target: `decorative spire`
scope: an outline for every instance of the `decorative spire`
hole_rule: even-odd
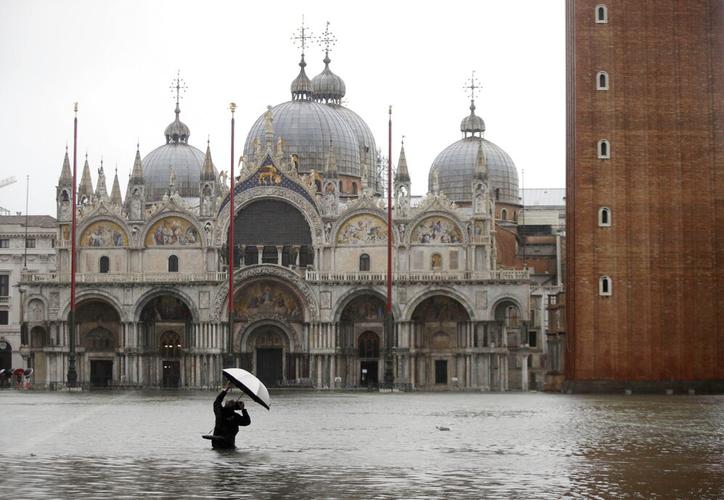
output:
[[[140,146],[137,142],[137,149],[131,174],[129,181],[129,183],[134,184],[143,184],[143,173],[142,162],[140,154]]]
[[[292,100],[307,100],[311,98],[312,92],[312,84],[305,72],[306,63],[304,59],[305,54],[306,42],[312,38],[311,32],[304,24],[304,17],[302,17],[302,25],[292,36],[292,40],[296,47],[301,49],[301,58],[299,64],[300,68],[300,72],[291,85]]]
[[[486,157],[483,148],[482,141],[479,141],[476,161],[475,172],[475,178],[486,180],[488,172],[487,171]]]
[[[175,92],[175,100],[176,104],[175,111],[176,116],[174,121],[166,127],[164,134],[166,137],[167,143],[187,143],[190,133],[188,126],[181,122],[179,117],[180,113],[180,101],[182,98],[181,93],[186,91],[187,87],[184,80],[180,76],[180,69],[177,73],[177,77],[172,82],[171,88],[172,92]]]
[[[404,147],[404,135],[403,137],[401,147],[396,175],[396,182],[410,182]]]
[[[78,197],[81,201],[84,197],[89,200],[93,196],[93,191],[92,182],[88,160],[88,155],[86,153],[84,166],[78,191]]]
[[[274,133],[273,124],[272,107],[268,104],[267,109],[264,115],[264,127],[266,143],[267,146],[272,147],[273,143]]]
[[[204,162],[202,167],[201,174],[201,181],[215,181],[216,179],[215,171],[211,156],[210,145],[210,140],[207,140],[207,148]]]
[[[325,177],[330,178],[337,177],[337,169],[336,156],[334,148],[332,139],[330,139],[330,146],[328,154],[326,159],[325,172]]]
[[[120,206],[122,205],[122,201],[120,187],[118,177],[117,168],[116,166],[112,189],[110,199],[111,204],[115,205]]]
[[[98,175],[97,184],[96,188],[95,193],[96,198],[101,199],[108,199],[108,195],[107,191],[106,180],[103,167],[103,159],[101,159],[100,167],[98,170]]]
[[[474,137],[477,132],[481,138],[483,133],[485,130],[485,124],[482,118],[478,117],[475,113],[475,109],[476,109],[474,101],[476,96],[476,90],[481,89],[480,84],[475,76],[475,72],[473,69],[471,77],[464,88],[469,90],[469,96],[471,101],[470,108],[470,115],[466,116],[461,122],[460,129],[466,138],[469,134]]]
[[[68,151],[68,147],[66,145],[66,149],[60,177],[58,183],[59,185],[63,185],[67,184],[72,183],[72,176],[70,167]]]

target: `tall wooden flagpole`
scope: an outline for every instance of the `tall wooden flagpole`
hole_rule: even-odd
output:
[[[388,117],[388,153],[387,184],[387,274],[386,278],[387,284],[387,292],[385,312],[384,316],[385,358],[384,384],[387,388],[392,389],[394,381],[392,349],[394,345],[394,319],[392,313],[392,241],[393,237],[392,224],[392,178],[391,174],[392,142],[392,122],[391,118],[392,110],[392,106],[389,106]]]
[[[71,209],[72,213],[71,228],[71,289],[69,321],[69,359],[67,375],[67,383],[68,387],[76,387],[77,383],[77,374],[75,366],[76,349],[75,342],[76,327],[75,314],[75,301],[76,295],[75,291],[76,281],[76,230],[77,192],[77,137],[78,121],[77,117],[78,103],[74,103],[74,111],[75,115],[74,120],[73,157],[72,192],[72,198]]]
[[[234,260],[234,217],[235,213],[234,200],[234,183],[235,179],[234,166],[234,136],[235,120],[234,116],[236,105],[234,102],[230,103],[231,117],[231,147],[230,170],[230,211],[228,241],[228,263],[229,280],[228,291],[228,340],[226,366],[231,367],[235,366],[233,351],[233,304],[234,290],[233,286]]]

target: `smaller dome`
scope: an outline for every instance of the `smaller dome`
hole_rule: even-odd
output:
[[[175,111],[176,117],[174,121],[166,127],[164,134],[166,138],[167,144],[172,143],[187,143],[190,135],[190,130],[187,125],[180,121],[179,117],[180,113],[180,109],[177,101],[177,103]]]
[[[297,77],[293,81],[291,85],[291,91],[293,100],[301,99],[305,99],[312,95],[312,83],[307,76],[305,71],[306,63],[304,59],[304,55],[303,53],[299,64],[300,68],[300,71]]]
[[[326,102],[340,103],[346,92],[346,87],[342,78],[333,73],[329,68],[329,64],[331,61],[326,54],[324,59],[325,67],[323,71],[312,79],[312,86],[313,96],[315,100]]]
[[[470,115],[466,116],[461,122],[460,129],[466,136],[468,134],[481,133],[485,131],[485,124],[483,119],[475,114],[475,110],[476,108],[473,100],[471,100],[470,111]]]

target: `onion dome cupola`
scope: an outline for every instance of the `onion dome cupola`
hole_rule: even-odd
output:
[[[205,157],[204,152],[196,148],[188,143],[190,132],[189,127],[180,121],[180,93],[187,88],[178,74],[172,86],[176,96],[175,120],[164,131],[166,143],[147,154],[142,160],[142,178],[145,184],[145,202],[150,203],[161,201],[168,190],[172,167],[176,175],[175,188],[181,197],[194,200],[199,198],[199,181]],[[137,179],[136,166],[134,162],[134,172],[132,179]]]
[[[360,177],[360,148],[356,132],[344,118],[334,108],[316,100],[312,93],[307,93],[308,88],[303,54],[300,64],[301,70],[291,86],[292,99],[272,107],[258,117],[248,133],[244,147],[244,158],[254,159],[257,147],[271,142],[272,148],[282,139],[282,146],[285,157],[293,154],[297,155],[299,172],[307,174],[313,170],[319,173],[325,171],[332,144],[338,175]],[[302,52],[309,37],[308,31],[303,27],[294,39],[299,41]],[[273,130],[264,124],[273,121]],[[315,84],[311,82],[312,90]]]
[[[327,22],[325,30],[319,40],[325,47],[325,56],[323,61],[325,64],[323,71],[312,79],[312,86],[313,98],[319,102],[341,104],[341,100],[345,96],[346,90],[345,84],[341,77],[333,73],[329,67],[330,62],[329,53],[332,47],[336,42],[336,38],[329,30],[329,22]]]
[[[483,166],[479,165],[479,161],[484,160],[492,196],[496,202],[516,205],[520,204],[517,169],[511,157],[501,148],[483,137],[485,126],[483,119],[475,115],[475,89],[479,88],[473,75],[467,88],[471,91],[471,113],[463,119],[460,126],[463,138],[445,148],[435,159],[431,167],[428,182],[429,189],[432,193],[436,183],[440,192],[444,193],[449,199],[458,203],[471,203],[472,199],[471,185],[473,178],[483,170]]]

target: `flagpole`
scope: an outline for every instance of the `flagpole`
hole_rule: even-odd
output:
[[[77,374],[75,365],[76,349],[75,341],[76,327],[75,317],[76,281],[76,236],[77,186],[77,137],[78,121],[77,117],[78,107],[77,101],[74,105],[74,127],[73,150],[72,198],[71,209],[72,212],[71,229],[71,289],[69,321],[69,359],[67,377],[67,383],[68,387],[76,387],[77,383]]]
[[[392,241],[393,237],[392,224],[392,185],[391,181],[392,133],[392,106],[389,106],[388,115],[388,157],[387,180],[387,272],[386,280],[387,288],[386,304],[384,317],[385,343],[385,361],[384,384],[390,391],[393,387],[394,380],[392,351],[394,344],[394,319],[392,313]]]
[[[234,170],[234,136],[235,120],[234,116],[236,105],[234,102],[230,103],[231,117],[231,147],[230,170],[230,211],[228,241],[228,260],[229,264],[228,269],[229,274],[228,293],[228,337],[227,356],[226,367],[233,367],[235,364],[233,354],[233,299],[234,295],[233,291],[234,253],[234,217],[235,213],[234,200],[234,183],[235,179]]]

